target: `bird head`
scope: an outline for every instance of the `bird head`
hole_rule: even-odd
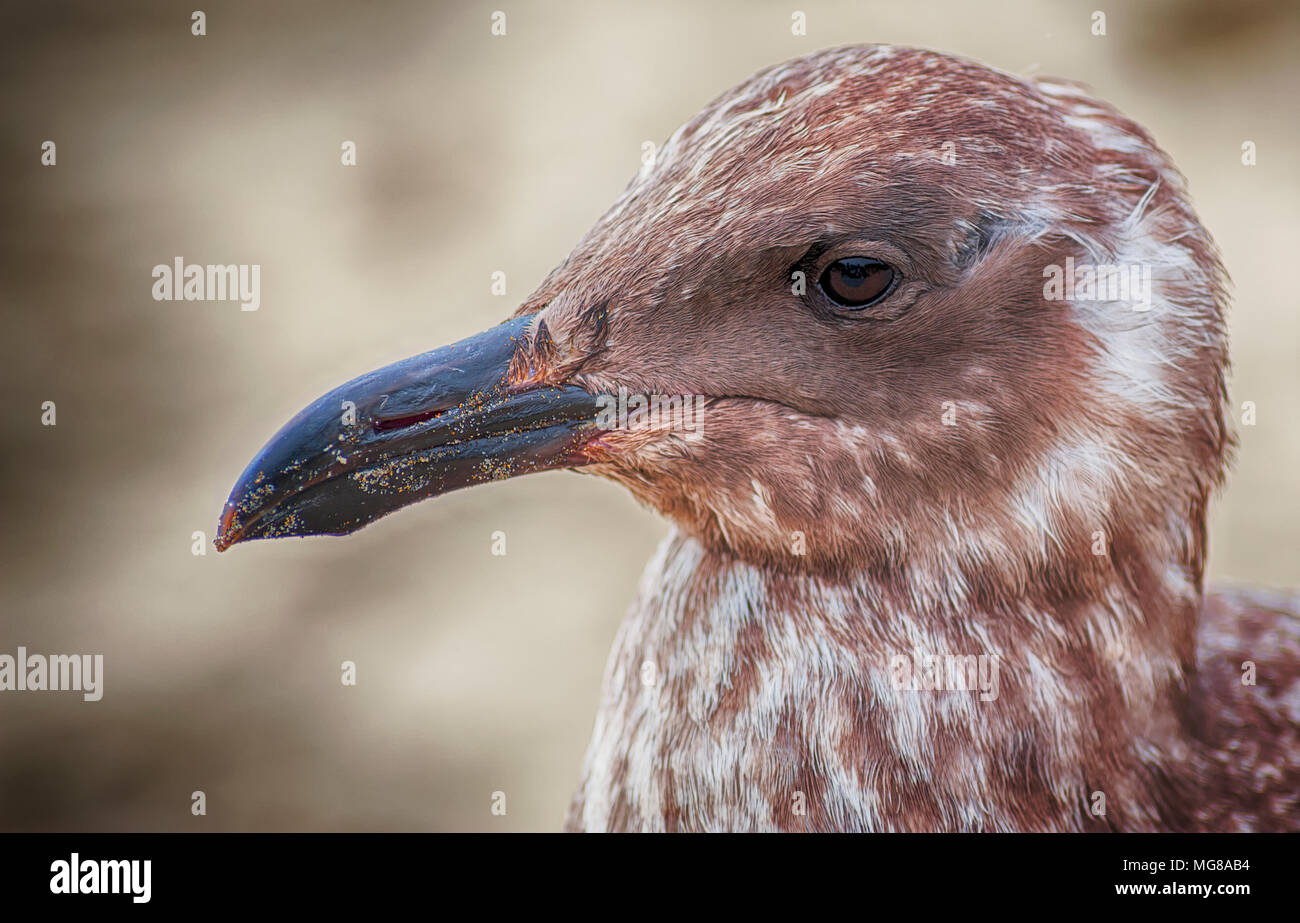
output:
[[[277,536],[348,533],[399,507],[466,485],[555,467],[578,468],[616,480],[707,545],[767,566],[836,576],[872,568],[952,597],[974,584],[1014,592],[1048,572],[1071,586],[1106,564],[1124,543],[1159,541],[1199,583],[1206,494],[1219,480],[1229,437],[1223,419],[1224,279],[1214,246],[1188,205],[1183,179],[1145,131],[1070,83],[1021,79],[943,54],[881,45],[828,50],[762,71],[709,104],[666,142],[604,215],[508,322],[467,340],[362,376],[316,401],[282,429],[245,470],[223,513],[217,544]]]

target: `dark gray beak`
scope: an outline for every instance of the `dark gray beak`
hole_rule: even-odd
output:
[[[288,422],[255,457],[236,483],[222,513],[215,544],[219,550],[253,539],[324,534],[346,535],[401,507],[469,485],[543,470],[586,465],[583,448],[596,434],[597,396],[575,386],[511,385],[510,367],[531,318],[522,316],[467,339],[363,375],[321,397]]]

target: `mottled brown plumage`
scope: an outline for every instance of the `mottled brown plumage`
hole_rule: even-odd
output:
[[[1190,830],[1296,828],[1299,775],[1296,599],[1260,606],[1234,595],[1212,596],[1201,622],[1206,503],[1221,480],[1232,437],[1224,420],[1225,279],[1213,242],[1194,216],[1181,176],[1144,130],[1065,81],[1017,79],[960,59],[912,49],[856,47],[826,51],[761,72],[714,102],[678,132],[519,313],[539,312],[558,346],[563,378],[592,388],[711,396],[703,434],[613,432],[592,444],[593,472],[613,478],[677,523],[615,645],[585,776],[568,825],[588,829]],[[818,246],[880,257],[903,269],[903,286],[863,321],[826,317],[790,289],[791,268]],[[1003,676],[999,698],[890,688],[890,658],[918,653],[996,656]],[[1044,267],[1076,261],[1151,267],[1153,306],[1044,300]],[[594,339],[586,311],[609,302],[608,330]],[[1258,686],[1242,685],[1244,662],[1255,661]]]
[[[1174,165],[1143,129],[1068,81],[1016,78],[955,57],[901,47],[861,46],[827,50],[765,70],[715,100],[675,134],[507,326],[350,382],[303,411],[251,463],[224,512],[218,544],[291,534],[347,533],[411,501],[490,478],[567,465],[616,480],[674,523],[615,642],[569,828],[595,830],[1279,830],[1300,828],[1300,598],[1239,590],[1203,595],[1207,509],[1234,445],[1226,415],[1225,272]],[[703,395],[702,427],[591,423],[592,394]],[[838,308],[818,284],[826,265],[844,257],[869,257],[894,267],[895,288],[861,312]],[[1132,268],[1133,289],[1063,290],[1052,283],[1081,265]],[[335,421],[340,401],[356,410],[357,423]]]

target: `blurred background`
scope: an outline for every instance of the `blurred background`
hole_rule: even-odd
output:
[[[76,694],[0,694],[0,830],[552,830],[560,827],[590,731],[606,654],[642,567],[667,526],[610,483],[556,472],[481,487],[410,508],[352,537],[260,543],[194,556],[192,532],[212,533],[227,490],[264,440],[305,403],[356,374],[473,333],[504,318],[563,256],[637,171],[643,141],[660,142],[707,101],[760,67],[826,46],[859,41],[909,43],[965,55],[1016,73],[1044,72],[1081,80],[1149,128],[1180,165],[1235,280],[1233,403],[1257,402],[1228,491],[1214,507],[1211,573],[1269,584],[1300,584],[1300,446],[1295,263],[1300,244],[1297,5],[1286,1],[1108,3],[1105,37],[1091,34],[1093,1],[1066,2],[522,3],[201,2],[208,34],[191,35],[192,3],[27,2],[0,10],[0,68],[4,89],[0,178],[4,452],[0,454],[0,652],[103,652],[106,694],[95,704]],[[233,302],[153,301],[151,268],[174,260],[262,265],[261,310],[245,313]],[[340,684],[341,661],[357,662],[358,685]],[[57,166],[40,165],[42,141],[57,142]],[[41,426],[41,402],[57,402],[57,426]],[[207,792],[207,816],[191,816],[192,791]],[[355,141],[357,166],[340,166],[340,144]],[[807,36],[791,35],[793,10],[807,14]],[[492,11],[506,12],[506,36],[491,35]],[[1240,163],[1245,140],[1257,143],[1257,166]],[[491,295],[491,273],[506,273],[507,295]],[[496,530],[507,534],[507,556],[490,554]],[[492,792],[506,792],[507,814],[491,814]]]

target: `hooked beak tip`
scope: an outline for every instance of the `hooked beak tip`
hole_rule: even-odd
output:
[[[376,370],[335,389],[304,409],[272,438],[239,478],[220,516],[214,544],[219,552],[246,540],[292,536],[349,534],[380,517],[425,498],[475,484],[558,467],[577,467],[589,462],[583,449],[594,434],[600,406],[597,396],[574,384],[511,380],[522,333],[530,317],[514,319],[468,339]]]
[[[240,530],[236,529],[234,522],[235,511],[234,507],[228,505],[223,511],[213,543],[218,552],[223,552],[239,541],[240,537]]]

